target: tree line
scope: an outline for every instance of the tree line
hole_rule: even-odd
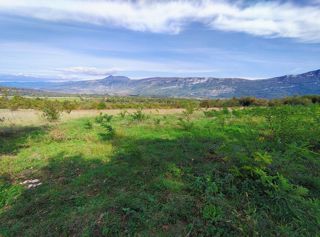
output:
[[[191,105],[198,108],[228,107],[268,106],[291,105],[303,105],[316,104],[320,103],[320,95],[293,96],[275,99],[264,99],[252,97],[247,97],[224,99],[189,99],[167,98],[156,98],[134,97],[72,97],[31,97],[16,95],[12,96],[2,93],[0,96],[0,109],[8,109],[12,110],[25,109],[43,110],[49,107],[53,107],[61,111],[71,112],[72,110],[93,109],[103,110],[104,109],[149,109],[153,108],[158,109],[185,108]]]

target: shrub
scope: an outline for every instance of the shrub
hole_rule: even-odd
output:
[[[209,110],[203,111],[205,117],[210,118],[210,117],[214,117],[216,115],[216,111],[213,109],[211,110]]]
[[[251,106],[267,106],[268,104],[268,100],[255,98],[256,97],[241,97],[243,98],[239,98],[238,101],[240,106],[246,106],[244,107]]]
[[[306,98],[310,99],[313,104],[320,103],[320,96],[318,95],[311,95],[309,96],[304,96],[304,98]]]
[[[52,122],[56,121],[60,119],[61,113],[60,109],[52,102],[47,101],[44,105],[42,109],[42,116],[47,120],[50,122]]]
[[[153,120],[155,125],[160,125],[161,121],[161,118],[156,118]]]
[[[293,97],[288,97],[283,99],[283,104],[288,105],[308,105],[312,103],[313,103],[311,99],[304,97],[299,97],[295,96]]]
[[[128,112],[125,110],[123,112],[122,110],[119,114],[122,119],[125,118],[125,117]]]
[[[113,117],[112,115],[104,114],[100,113],[100,115],[95,118],[95,122],[99,124],[101,128],[101,132],[98,133],[98,135],[100,138],[100,139],[104,141],[113,138],[115,131],[113,127],[112,127],[110,123]]]
[[[134,120],[141,121],[146,119],[147,117],[147,115],[142,112],[142,109],[140,109],[138,110],[132,114],[131,115],[132,119]]]
[[[210,101],[208,100],[204,100],[200,102],[199,106],[202,108],[208,108],[206,109],[210,108]]]
[[[84,125],[84,128],[89,130],[93,128],[93,126],[91,122],[90,121],[86,121]]]
[[[229,115],[230,114],[230,110],[229,112],[228,108],[224,107],[221,111],[222,114],[225,115]]]
[[[184,109],[183,114],[187,117],[191,116],[195,111],[196,109],[196,105],[192,103],[187,103],[184,108],[185,110]]]
[[[110,124],[106,123],[102,123],[101,126],[103,129],[103,131],[98,134],[101,140],[106,141],[104,140],[108,140],[114,137],[115,133],[115,130],[114,129]]]
[[[106,105],[104,101],[100,101],[97,105],[97,109],[100,110],[106,109]]]
[[[100,113],[99,116],[98,115],[95,119],[96,123],[101,123],[99,124],[106,123],[110,123],[113,117],[112,115],[104,114]]]
[[[71,113],[71,111],[76,109],[76,105],[73,103],[69,101],[65,100],[64,102],[63,100],[62,106],[63,110],[67,112],[67,113]]]
[[[203,214],[203,218],[211,222],[215,222],[220,220],[221,218],[221,214],[222,212],[220,208],[214,205],[210,204],[204,207],[202,212]]]
[[[256,99],[253,97],[244,97],[239,99],[239,104],[242,106],[249,106],[253,105]]]
[[[194,127],[194,123],[192,122],[188,119],[183,118],[179,118],[178,121],[178,125],[184,130],[189,131]]]

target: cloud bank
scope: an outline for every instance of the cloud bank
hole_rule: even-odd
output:
[[[135,31],[176,34],[183,30],[187,25],[193,22],[201,23],[213,29],[217,30],[237,32],[244,32],[253,35],[267,37],[286,37],[308,42],[320,42],[320,5],[316,3],[318,0],[308,5],[298,5],[291,2],[285,2],[269,1],[248,3],[247,1],[197,0],[148,1],[94,0],[57,0],[53,1],[33,0],[0,0],[0,12],[10,14],[34,18],[51,21],[78,22],[124,28]]]

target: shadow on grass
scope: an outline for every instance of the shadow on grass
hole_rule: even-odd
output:
[[[18,152],[21,148],[25,148],[26,144],[26,141],[31,137],[38,137],[45,134],[47,127],[43,126],[39,127],[40,126],[30,126],[26,127],[4,127],[0,128],[0,155],[10,155],[18,153]]]
[[[0,215],[0,235],[9,236],[109,236],[126,235],[130,236],[138,233],[145,236],[167,234],[175,236],[188,234],[191,224],[198,215],[197,198],[188,191],[188,184],[182,170],[196,168],[196,158],[201,156],[206,145],[205,141],[193,138],[182,138],[178,140],[167,140],[163,139],[145,140],[117,140],[118,149],[110,160],[89,159],[81,155],[71,156],[61,153],[51,158],[49,164],[38,173],[37,178],[43,183],[38,187],[31,189],[23,189],[16,199],[6,204],[7,208]],[[6,182],[7,190],[18,185]]]
[[[307,213],[296,218],[287,207],[285,202],[278,204],[269,197],[261,185],[250,179],[240,180],[237,187],[223,160],[208,155],[214,141],[204,137],[186,135],[176,139],[145,139],[115,138],[113,142],[116,149],[111,158],[88,158],[81,154],[69,156],[63,152],[50,158],[48,165],[40,170],[31,179],[39,179],[42,185],[32,189],[21,189],[21,185],[5,180],[3,186],[0,219],[0,236],[117,236],[253,236],[265,233],[269,236],[292,234],[297,230],[305,235],[318,232],[317,219],[311,219],[313,206],[307,207],[302,206],[301,213]],[[274,215],[277,207],[281,207],[281,211]],[[210,180],[210,176],[215,178],[218,180]],[[301,216],[309,220],[304,222]],[[220,181],[222,185],[217,188]]]

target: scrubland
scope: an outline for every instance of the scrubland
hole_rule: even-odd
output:
[[[198,109],[192,106],[177,110],[133,110],[73,111],[62,116],[58,122],[45,122],[23,123],[23,118],[27,119],[40,112],[15,111],[13,117],[21,116],[21,123],[2,123],[0,139],[0,236],[320,236],[320,106],[316,104],[301,105],[282,105],[226,109]]]

